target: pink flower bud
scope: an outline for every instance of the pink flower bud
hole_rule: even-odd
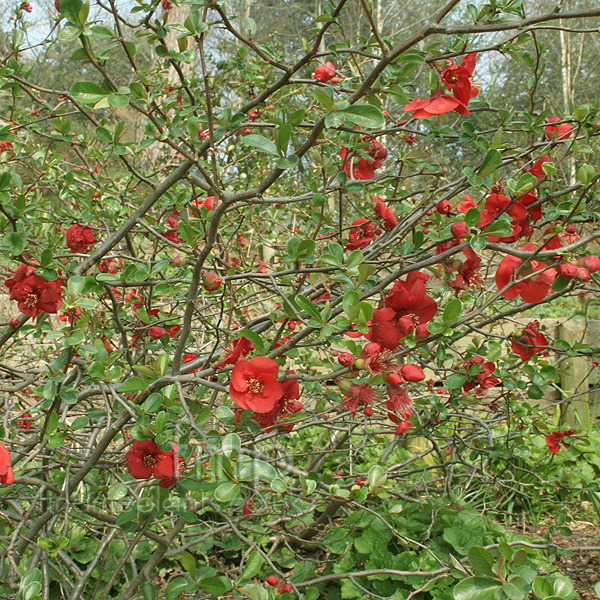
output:
[[[600,271],[600,257],[596,256],[586,256],[581,258],[577,262],[577,266],[587,269],[591,273],[595,272]]]
[[[338,360],[339,364],[345,367],[349,367],[353,365],[355,361],[355,359],[354,355],[348,352],[343,352],[338,356]]]
[[[398,329],[402,335],[402,336],[406,336],[411,334],[415,329],[414,322],[410,317],[406,316],[402,316],[398,321]]]
[[[267,577],[266,581],[267,583],[268,584],[274,587],[275,586],[279,583],[279,579],[276,577],[272,575],[272,576]]]
[[[452,235],[456,238],[459,239],[463,238],[469,235],[470,229],[465,221],[460,221],[453,224],[451,228]]]
[[[400,374],[392,372],[387,374],[386,378],[385,378],[387,383],[392,386],[396,387],[402,384],[404,381],[403,377]]]
[[[168,335],[168,333],[165,328],[155,326],[149,328],[150,336],[154,339],[159,339],[166,335]]]
[[[407,364],[402,366],[400,370],[402,375],[406,381],[413,382],[419,382],[425,380],[425,375],[423,369],[419,365],[413,364]]]
[[[202,278],[203,282],[203,286],[206,291],[215,291],[220,287],[222,282],[222,278],[212,271],[207,272],[203,273]]]
[[[579,268],[578,271],[577,275],[577,279],[583,282],[589,281],[591,278],[590,272],[586,269],[584,268]]]
[[[430,337],[430,333],[428,329],[428,324],[420,324],[416,329],[416,335],[417,339],[424,340],[429,338]]]
[[[577,277],[579,271],[578,267],[572,264],[568,263],[564,263],[559,266],[559,271],[562,276],[568,279],[573,279]]]

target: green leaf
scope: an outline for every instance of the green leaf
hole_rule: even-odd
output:
[[[501,164],[502,157],[499,151],[495,149],[489,150],[480,167],[478,173],[479,176],[484,177],[488,176],[495,171],[497,167]]]
[[[83,6],[83,0],[59,0],[60,11],[62,15],[68,19],[68,21],[76,25],[80,25],[79,19],[79,15],[80,11]]]
[[[269,597],[267,590],[261,585],[257,584],[246,584],[248,585],[238,587],[237,590],[245,596],[251,600],[267,600]]]
[[[444,310],[443,316],[443,320],[444,324],[448,325],[457,320],[460,316],[462,312],[463,308],[462,302],[456,298],[449,302],[446,306]]]
[[[165,591],[165,600],[174,600],[180,596],[186,588],[188,583],[184,577],[179,577],[170,581]]]
[[[145,582],[141,585],[140,590],[144,599],[145,600],[156,600],[156,590],[153,584],[149,582]]]
[[[287,483],[283,479],[279,478],[275,478],[271,483],[270,485],[271,489],[277,493],[285,493],[288,489]]]
[[[501,587],[503,592],[510,600],[524,600],[527,598],[529,591],[529,584],[523,577],[515,576]]]
[[[451,390],[458,389],[462,387],[465,382],[469,379],[467,376],[459,374],[454,374],[446,379],[445,383],[445,387]]]
[[[286,157],[279,158],[276,163],[276,167],[279,169],[284,170],[288,169],[293,168],[298,165],[299,159],[297,155],[291,154],[290,156]]]
[[[385,122],[385,118],[381,111],[375,106],[368,104],[361,105],[352,105],[338,112],[344,115],[345,119],[353,124],[365,129],[370,129],[377,130],[382,128]]]
[[[81,276],[76,275],[69,278],[67,283],[67,287],[68,291],[76,296],[80,294],[85,284],[85,278]]]
[[[474,546],[469,550],[468,555],[469,561],[474,571],[479,574],[493,576],[494,573],[492,568],[494,563],[493,555],[487,550],[479,546]]]
[[[261,135],[255,134],[250,134],[240,139],[241,143],[251,146],[255,148],[264,153],[279,157],[279,153],[274,143],[269,139]]]
[[[369,488],[371,492],[378,487],[384,484],[387,480],[387,476],[384,472],[383,468],[379,465],[374,465],[369,469],[368,476]]]
[[[494,595],[497,590],[501,588],[501,585],[491,580],[479,577],[470,577],[459,582],[453,590],[454,600],[485,600],[494,598]]]
[[[127,490],[128,490],[127,486],[119,482],[114,484],[110,487],[108,491],[107,496],[110,500],[118,500],[125,497],[127,494]]]
[[[216,488],[214,492],[215,499],[219,502],[226,503],[230,502],[238,496],[240,492],[240,485],[231,481],[225,481]]]
[[[241,440],[237,433],[229,433],[224,436],[222,442],[222,446],[223,454],[229,458],[236,459],[240,452],[241,446]]]
[[[541,576],[537,576],[533,582],[533,591],[535,595],[542,599],[546,598],[553,595],[553,587],[551,583],[545,578]]]
[[[308,313],[311,317],[320,322],[322,321],[320,313],[311,301],[307,298],[301,295],[297,295],[293,297],[293,301],[299,310]]]
[[[103,87],[91,82],[76,82],[71,89],[71,94],[76,100],[85,104],[93,104],[105,98],[110,94]]]
[[[465,216],[465,221],[469,227],[476,227],[481,219],[481,211],[477,208],[474,207],[469,209]]]
[[[119,393],[128,393],[137,392],[146,389],[148,386],[148,382],[140,377],[132,377],[123,383],[118,389]]]
[[[113,143],[113,138],[109,130],[103,127],[97,127],[95,131],[97,137],[102,141],[106,143]]]
[[[250,579],[256,575],[260,570],[262,566],[263,562],[263,558],[261,554],[257,550],[253,550],[249,555],[247,560],[242,574],[240,580]]]
[[[202,580],[199,585],[205,591],[210,594],[214,596],[220,596],[232,589],[231,582],[223,576],[218,577],[209,577]]]

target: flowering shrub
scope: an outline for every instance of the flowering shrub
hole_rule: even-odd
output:
[[[600,264],[598,145],[600,110],[594,95],[551,115],[541,90],[548,60],[535,36],[555,34],[543,22],[570,34],[589,30],[598,9],[526,13],[521,3],[486,3],[463,14],[455,0],[429,19],[407,23],[401,34],[377,21],[368,2],[325,2],[321,15],[306,9],[298,39],[274,42],[254,5],[238,16],[234,2],[96,3],[60,0],[47,41],[50,60],[29,45],[28,7],[16,7],[3,61],[0,136],[0,245],[6,300],[0,342],[4,418],[0,424],[0,596],[24,598],[111,598],[246,597],[252,600],[339,598],[483,598],[483,593],[515,599],[575,596],[560,576],[537,577],[543,554],[525,550],[491,518],[560,500],[556,528],[566,525],[566,503],[583,495],[596,503],[599,491],[591,418],[576,425],[568,403],[589,398],[566,383],[571,359],[594,357],[595,347],[548,331],[541,315],[550,305],[597,304]],[[530,71],[526,95],[495,90],[488,74],[513,62]],[[65,52],[78,67],[56,72]],[[579,472],[565,476],[557,466],[574,462]]]

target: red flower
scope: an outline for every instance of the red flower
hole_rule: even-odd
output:
[[[569,123],[563,122],[557,126],[551,124],[561,122],[561,118],[554,116],[549,118],[547,122],[550,123],[545,128],[545,132],[547,139],[552,140],[557,138],[560,140],[569,138],[572,132],[572,127]]]
[[[265,414],[273,410],[277,402],[284,394],[284,390],[281,384],[275,379],[280,367],[274,360],[264,357],[256,357],[248,361],[242,358],[235,364],[232,373],[229,392],[234,402],[244,410],[252,410],[257,413]]]
[[[137,479],[148,479],[152,477],[161,480],[169,481],[176,476],[176,472],[173,452],[177,450],[175,445],[172,451],[166,452],[161,450],[153,440],[148,439],[143,441],[134,441],[133,448],[125,456],[128,461],[128,469],[130,474]]]
[[[72,253],[87,253],[96,240],[92,230],[87,226],[82,226],[74,223],[68,230],[66,236],[66,244]]]
[[[447,200],[443,200],[437,204],[435,208],[437,213],[444,215],[446,215],[450,213],[452,209],[452,207],[451,203]]]
[[[320,65],[314,70],[313,78],[323,83],[326,83],[331,80],[334,83],[341,81],[342,77],[337,77],[335,73],[335,66],[332,62],[328,61],[324,65]]]
[[[250,497],[244,504],[242,508],[242,512],[243,516],[247,516],[251,515],[254,511],[254,501],[252,497]]]
[[[178,445],[174,444],[171,452],[174,468],[174,473],[173,477],[167,478],[160,478],[158,486],[166,489],[174,485],[181,477],[184,471],[185,467],[185,459],[178,456]]]
[[[215,370],[221,370],[226,366],[230,364],[234,364],[242,357],[244,357],[254,349],[254,343],[248,338],[242,337],[235,340],[232,347],[226,348],[224,357],[214,365]]]
[[[350,230],[349,237],[349,241],[346,247],[350,250],[362,249],[369,245],[375,236],[373,223],[366,219],[362,218],[354,221]]]
[[[357,163],[354,159],[350,158],[351,150],[344,146],[340,151],[340,156],[345,162],[344,169],[350,178],[356,180],[367,180],[375,178],[375,170],[381,167],[387,155],[387,150],[376,140],[372,138],[370,144],[365,151],[372,160],[366,159],[360,156]],[[370,141],[367,136],[363,141]]]
[[[544,299],[548,293],[556,275],[556,269],[547,269],[545,264],[531,259],[523,268],[523,260],[517,257],[510,255],[506,255],[501,261],[495,276],[495,281],[499,291],[507,285],[518,269],[517,282],[501,294],[506,298],[511,299],[520,296],[526,302],[534,304]],[[522,250],[532,251],[536,249],[534,244],[530,243],[523,246]],[[520,278],[538,271],[541,273],[524,281]]]
[[[384,202],[379,198],[375,197],[371,197],[371,199],[375,204],[374,208],[376,213],[385,221],[384,226],[386,230],[390,230],[394,228],[398,223],[398,221],[394,214],[393,210]]]
[[[394,351],[398,346],[402,337],[407,334],[402,333],[400,324],[393,309],[388,308],[382,309],[375,309],[372,317],[369,323],[369,331],[365,336],[369,341],[378,343],[383,347]]]
[[[550,434],[546,437],[546,441],[551,453],[555,454],[559,452],[561,444],[566,448],[570,448],[570,444],[565,442],[564,438],[572,435],[577,432],[573,429],[569,429],[564,432],[557,432]]]
[[[385,348],[380,344],[375,342],[370,342],[364,347],[359,359],[354,364],[357,369],[366,369],[372,374],[380,374],[388,371],[398,366],[393,358],[389,349]]]
[[[258,414],[253,417],[259,424],[263,428],[270,428],[279,422],[280,419],[298,412],[303,409],[303,404],[299,402],[300,394],[299,383],[297,379],[289,379],[282,382],[283,395],[276,403],[274,408],[270,412],[263,414]],[[283,425],[284,431],[288,432],[292,430],[294,425],[293,423],[287,423]],[[290,374],[295,373],[291,370]]]
[[[426,288],[426,283],[429,279],[429,275],[416,271],[408,274],[406,281],[398,280],[389,292],[385,300],[385,306],[393,309],[399,319],[405,316],[409,317],[419,325],[431,321],[435,316],[437,312],[437,305],[434,299],[427,295]]]
[[[492,362],[484,362],[484,358],[480,356],[474,356],[467,360],[464,364],[467,374],[471,379],[463,384],[463,391],[467,392],[478,386],[476,393],[481,395],[485,394],[486,390],[498,385],[500,381],[497,377],[493,377],[492,374],[495,370],[495,364]]]
[[[532,166],[527,172],[533,174],[539,181],[547,176],[542,169],[542,165],[547,162],[551,162],[550,155],[547,154],[542,156],[539,160],[535,162]]]
[[[342,389],[348,393],[348,396],[345,395],[343,405],[350,409],[353,417],[355,417],[357,411],[360,406],[366,405],[370,405],[379,398],[376,391],[368,387],[368,385],[359,385],[354,383],[350,383],[343,379],[339,384]]]
[[[520,334],[516,335],[512,338],[511,350],[520,356],[521,360],[526,361],[535,354],[545,355],[549,353],[546,348],[548,341],[544,335],[539,329],[540,325],[537,320],[527,324]]]
[[[461,214],[466,214],[470,208],[478,208],[477,204],[474,201],[471,195],[467,194],[464,197],[464,203],[457,203],[457,209]]]
[[[386,406],[388,410],[388,418],[393,422],[399,424],[408,420],[410,423],[410,416],[414,411],[414,403],[406,391],[406,386],[393,386],[389,385],[386,387],[389,398],[386,402]]]
[[[455,291],[456,298],[458,296],[459,292],[473,286],[478,286],[482,285],[482,278],[479,269],[481,264],[481,260],[470,247],[463,248],[463,252],[467,258],[467,260],[463,262],[459,261],[457,268],[456,266],[458,272],[454,281],[450,281],[449,284]]]
[[[11,464],[10,454],[3,444],[0,443],[0,483],[7,485],[10,485],[14,483],[14,473]]]
[[[404,106],[404,111],[409,112],[414,112],[413,117],[418,119],[421,118],[429,118],[437,115],[444,114],[454,111],[468,116],[470,112],[465,104],[456,98],[443,92],[442,87],[439,87],[429,98],[425,99],[417,98],[410,103]]]
[[[31,429],[33,425],[31,419],[31,415],[27,412],[20,417],[16,420],[17,427],[21,430],[29,430]]]
[[[476,96],[480,90],[472,87],[472,77],[476,62],[477,53],[470,53],[463,58],[461,65],[455,65],[452,60],[450,66],[443,71],[441,77],[448,90],[452,92],[455,98],[461,102],[466,106],[469,104],[470,98]]]
[[[62,305],[61,293],[63,282],[59,280],[49,282],[35,273],[36,268],[22,263],[10,279],[6,280],[6,285],[10,291],[10,299],[18,302],[19,310],[24,314],[31,317],[35,317],[44,312],[56,314]]]

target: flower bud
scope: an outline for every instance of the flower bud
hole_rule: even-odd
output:
[[[276,577],[272,575],[272,576],[267,577],[266,581],[267,583],[268,584],[274,587],[275,586],[279,583],[279,579]]]
[[[212,271],[209,271],[202,274],[203,287],[207,291],[215,291],[220,287],[222,282],[222,278]]]
[[[600,257],[596,256],[586,256],[581,258],[577,262],[577,266],[587,269],[591,273],[595,272],[600,271]]]
[[[419,382],[425,380],[425,375],[423,369],[419,365],[413,364],[407,364],[402,366],[400,370],[402,375],[406,381],[411,382]]]
[[[428,325],[427,323],[419,325],[416,329],[416,335],[417,339],[424,340],[429,338],[430,337],[430,333],[428,329]]]
[[[392,372],[387,374],[386,378],[385,378],[387,383],[391,386],[397,387],[398,386],[405,382],[403,378],[400,374]]]
[[[564,263],[559,266],[559,271],[562,276],[568,279],[573,279],[577,277],[579,271],[578,267],[572,264],[568,263]]]
[[[456,238],[459,239],[463,238],[469,235],[470,229],[465,221],[460,221],[454,223],[451,228],[452,235]]]
[[[349,367],[353,365],[355,361],[355,359],[354,355],[348,352],[342,352],[338,357],[338,363],[344,367]]]
[[[149,328],[150,336],[154,339],[159,339],[166,335],[168,335],[168,333],[165,328],[155,326]]]

